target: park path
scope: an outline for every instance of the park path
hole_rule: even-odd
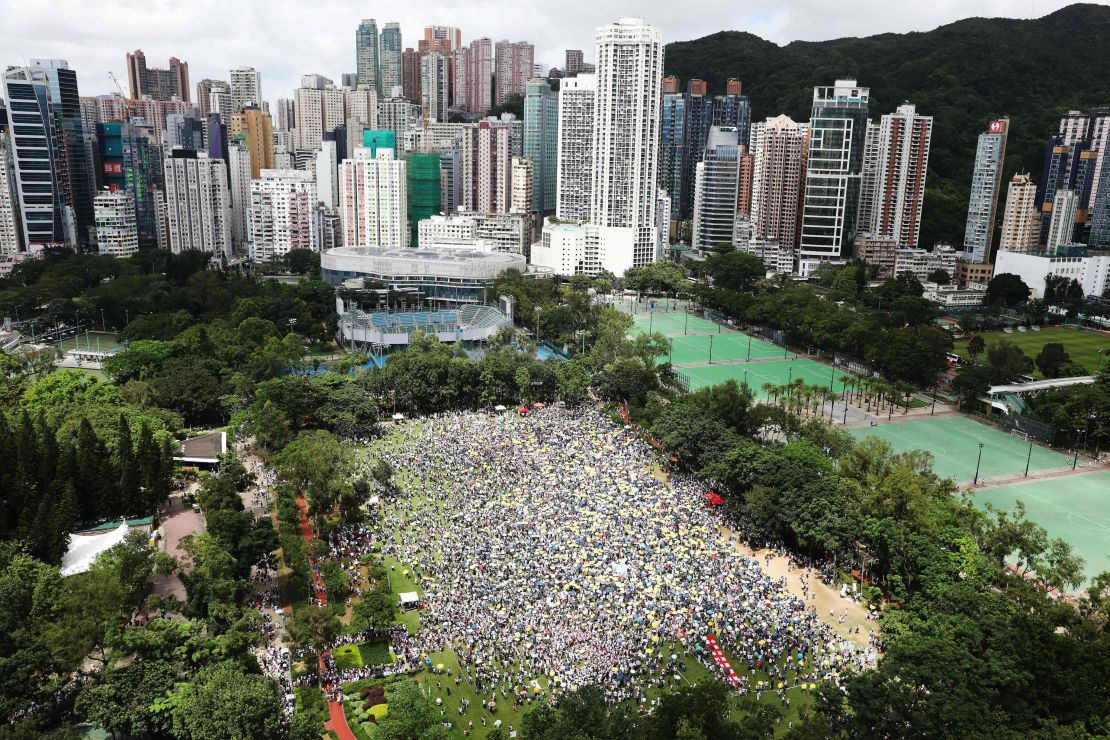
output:
[[[328,683],[324,688],[328,697],[329,721],[324,724],[324,728],[335,732],[340,740],[357,740],[347,724],[342,702],[330,698],[335,687]],[[327,608],[327,597],[326,590],[318,571],[315,558],[310,555],[309,560],[312,577],[314,593],[318,603],[318,608]],[[300,510],[300,523],[303,537],[306,544],[310,546],[315,537],[308,517],[308,509],[306,501],[302,495],[298,494],[296,498],[297,504]],[[319,657],[319,668],[322,675],[326,670],[326,660],[330,655],[330,651],[326,651]]]

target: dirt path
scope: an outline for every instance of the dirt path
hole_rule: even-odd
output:
[[[773,578],[786,578],[788,589],[794,594],[802,598],[801,582],[805,580],[809,588],[810,598],[807,603],[816,607],[819,616],[833,627],[837,634],[847,637],[861,646],[867,647],[869,643],[868,630],[877,629],[876,621],[866,619],[867,608],[862,604],[840,595],[839,591],[823,583],[816,573],[805,570],[791,569],[789,558],[767,549],[754,550],[727,527],[722,527],[722,541],[731,544],[738,551],[759,561],[761,568]],[[860,633],[848,631],[860,626]],[[844,622],[840,623],[841,616],[846,616]]]

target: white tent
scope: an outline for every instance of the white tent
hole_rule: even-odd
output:
[[[88,571],[99,554],[118,544],[122,543],[129,529],[126,521],[121,521],[120,526],[113,530],[108,530],[102,534],[91,535],[75,534],[69,534],[68,548],[63,558],[61,566],[61,575],[66,576],[74,575]]]
[[[414,608],[419,604],[419,597],[417,592],[403,592],[399,594],[399,607],[403,610]]]

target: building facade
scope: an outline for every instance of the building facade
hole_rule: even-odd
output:
[[[534,80],[527,83],[524,100],[524,134],[523,155],[531,161],[533,166],[533,188],[531,198],[533,212],[541,215],[554,212],[556,207],[556,190],[558,135],[558,97],[545,80]]]
[[[739,156],[740,147],[737,129],[732,127],[712,127],[710,132],[703,159],[696,167],[692,239],[692,247],[701,250],[710,250],[723,245],[732,246],[737,211]]]
[[[185,102],[190,102],[190,90],[188,64],[174,57],[170,57],[168,69],[151,68],[147,66],[145,55],[140,49],[126,55],[131,100],[137,100],[145,96],[157,100],[168,100],[175,98]]]
[[[1009,118],[990,121],[988,131],[979,135],[973,169],[967,219],[964,237],[964,249],[969,262],[990,262],[997,207],[1009,128]]]
[[[999,251],[1031,252],[1036,250],[1039,242],[1040,220],[1036,204],[1036,187],[1028,174],[1019,173],[1014,175],[1008,186],[1005,206],[1003,215],[999,245]]]
[[[500,106],[510,94],[524,96],[526,83],[533,77],[534,55],[534,46],[527,42],[512,42],[503,39],[495,44],[494,72],[495,76],[494,103]]]
[[[229,72],[231,103],[234,111],[240,111],[249,106],[261,109],[263,105],[261,89],[261,75],[255,68],[247,66],[233,69]]]
[[[356,66],[357,84],[369,86],[382,96],[382,83],[379,55],[379,41],[376,20],[371,18],[362,20],[356,30]]]
[[[406,163],[395,158],[393,148],[384,146],[373,150],[364,146],[355,150],[354,157],[341,162],[339,174],[339,212],[345,247],[373,247],[388,248],[407,247],[409,242],[407,194]]]
[[[302,171],[265,169],[260,178],[251,181],[249,221],[249,255],[252,260],[269,262],[278,260],[293,250],[319,251],[315,218],[318,198],[314,174]]]
[[[803,124],[798,124],[784,114],[753,126],[750,133],[752,157],[752,171],[750,205],[750,219],[752,227],[752,238],[757,241],[776,244],[785,249],[793,250],[797,247],[806,167],[808,128]]]
[[[195,250],[229,258],[233,255],[230,225],[230,198],[226,167],[223,160],[209,158],[206,153],[198,153],[187,150],[176,150],[164,161],[166,212],[170,250],[176,254],[188,250]]]
[[[380,37],[379,60],[381,80],[381,91],[385,94],[390,94],[394,87],[403,86],[402,61],[402,55],[403,49],[401,32],[399,24],[395,22],[387,22],[381,32]]]
[[[134,203],[130,194],[125,191],[104,190],[98,194],[94,200],[97,246],[99,254],[120,258],[127,258],[138,252],[138,231]]]
[[[429,121],[442,122],[448,121],[450,79],[449,72],[449,57],[438,52],[430,52],[422,57],[421,64],[421,94],[420,98],[423,111]]]

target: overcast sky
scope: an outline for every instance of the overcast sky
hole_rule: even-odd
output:
[[[464,43],[479,37],[530,41],[536,46],[536,62],[562,67],[566,48],[582,48],[591,62],[594,27],[629,14],[662,28],[665,41],[690,40],[722,30],[748,31],[778,43],[923,30],[974,15],[1026,18],[1042,16],[1069,4],[1066,0],[863,0],[707,0],[625,0],[602,2],[587,0],[433,0],[381,3],[343,0],[0,0],[0,63],[7,67],[35,57],[66,58],[77,72],[82,95],[109,93],[115,90],[106,73],[113,71],[127,91],[125,51],[142,48],[150,66],[165,67],[170,55],[188,61],[194,98],[196,81],[208,77],[226,80],[228,68],[250,64],[262,73],[264,100],[290,96],[302,73],[321,73],[339,82],[342,73],[355,71],[354,31],[361,17],[375,17],[380,28],[387,21],[400,22],[405,46],[414,46],[425,25],[452,25],[462,28]]]

